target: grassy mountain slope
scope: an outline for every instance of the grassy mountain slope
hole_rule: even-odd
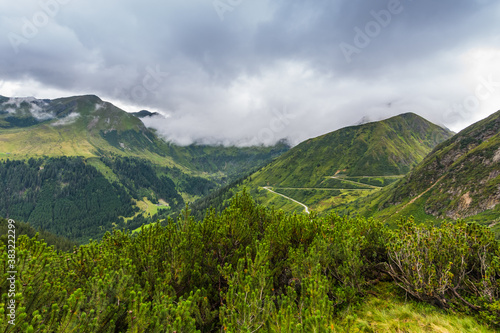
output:
[[[269,185],[285,187],[322,187],[326,177],[342,174],[349,176],[384,176],[405,174],[420,161],[439,143],[451,136],[451,132],[433,124],[414,114],[408,113],[382,121],[344,128],[339,130],[304,142],[295,147],[275,161],[253,175],[253,182],[257,185]]]
[[[425,157],[437,144],[452,136],[451,132],[431,123],[415,114],[407,113],[386,120],[348,127],[308,140],[289,150],[274,161],[248,177],[232,189],[228,189],[223,192],[226,199],[243,188],[247,189],[257,202],[264,205],[273,205],[277,208],[289,211],[301,212],[305,211],[303,206],[284,197],[289,197],[308,206],[309,210],[317,212],[325,212],[379,191],[384,187],[394,183]],[[224,207],[222,199],[211,197],[199,203],[196,207],[208,207],[212,201],[216,207]],[[270,190],[263,189],[266,185]]]
[[[416,167],[402,180],[373,197],[368,198],[372,203],[363,202],[359,203],[365,215],[374,214],[394,220],[403,215],[411,214],[431,218],[450,218],[454,219],[463,218],[491,224],[498,222],[500,215],[500,153],[500,111],[470,126],[448,140],[439,145]]]
[[[94,96],[77,96],[52,100],[41,100],[33,98],[12,98],[0,97],[0,178],[0,215],[14,218],[81,242],[100,237],[104,232],[113,228],[135,228],[159,216],[165,217],[182,208],[185,203],[204,196],[217,187],[231,181],[269,161],[289,148],[284,142],[272,147],[215,147],[194,145],[183,147],[168,143],[158,137],[154,131],[145,127],[140,119]]]
[[[153,130],[146,128],[139,118],[103,101],[96,96],[89,95],[49,100],[40,100],[32,98],[8,98],[0,96],[0,158],[27,158],[39,156],[76,156],[91,157],[113,155],[142,158],[147,159],[156,164],[178,168],[186,172],[196,172],[219,173],[236,177],[266,163],[288,149],[288,145],[281,143],[272,147],[254,147],[242,148],[221,146],[217,147],[194,145],[183,147],[168,143],[157,136]]]
[[[79,96],[52,100],[38,100],[26,98],[16,98],[7,100],[0,106],[3,110],[3,128],[0,133],[0,152],[9,154],[12,158],[42,156],[77,156],[90,157],[110,153],[121,155],[134,156],[157,160],[159,156],[164,155],[158,141],[152,132],[145,127],[141,120],[108,103],[104,102],[95,96]],[[18,126],[24,121],[24,126]],[[14,123],[11,119],[17,119]]]

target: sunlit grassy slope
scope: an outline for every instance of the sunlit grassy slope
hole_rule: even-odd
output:
[[[443,311],[438,308],[428,304],[413,301],[408,298],[391,283],[379,283],[363,301],[362,303],[349,310],[342,319],[338,321],[337,326],[333,328],[335,332],[406,332],[417,333],[432,332],[455,333],[475,333],[498,332],[494,329],[486,326],[478,322],[475,318],[461,314],[459,315]]]
[[[325,181],[325,177],[341,174],[348,176],[388,176],[405,174],[418,163],[439,143],[450,137],[452,133],[412,113],[408,113],[385,120],[349,127],[303,142],[289,151],[278,159],[253,175],[253,183],[260,186],[267,185],[283,187],[321,187],[321,183]]]
[[[103,154],[114,154],[147,158],[156,161],[161,161],[165,164],[172,163],[172,159],[166,158],[160,159],[161,149],[157,147],[160,143],[142,123],[141,120],[108,103],[104,102],[95,96],[80,96],[46,101],[43,105],[45,115],[52,118],[43,118],[27,127],[22,121],[27,119],[23,110],[36,107],[35,102],[17,102],[18,104],[5,104],[3,108],[16,110],[16,113],[3,113],[3,119],[16,119],[15,125],[5,126],[0,131],[0,152],[8,154],[10,158],[25,158],[41,156],[81,156],[86,157],[99,156]]]
[[[432,123],[412,113],[407,113],[385,120],[341,129],[301,143],[249,177],[243,186],[250,189],[265,186],[272,186],[273,190],[305,204],[314,211],[321,212],[332,210],[342,205],[377,192],[384,187],[395,182],[420,162],[439,143],[452,136],[451,132]],[[269,193],[253,192],[257,200],[268,202]],[[289,210],[290,206],[279,199],[275,208]]]
[[[158,165],[174,167],[186,173],[205,173],[220,177],[236,178],[242,174],[266,163],[287,150],[289,146],[283,142],[271,147],[233,147],[200,145],[180,146],[165,142],[153,130],[146,128],[139,118],[118,108],[111,104],[103,101],[96,96],[88,95],[51,100],[19,99],[11,99],[0,96],[0,159],[25,159],[33,157],[81,156],[85,157],[118,156],[134,157],[146,159]]]
[[[366,216],[374,216],[393,223],[403,217],[412,215],[421,220],[426,220],[432,222],[438,222],[444,219],[463,219],[488,225],[495,230],[500,231],[500,163],[500,111],[483,120],[472,125],[438,146],[417,166],[408,175],[392,186],[386,188],[378,193],[354,203],[352,209]]]

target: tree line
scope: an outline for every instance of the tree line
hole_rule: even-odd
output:
[[[200,195],[211,191],[215,184],[204,178],[185,176],[179,184],[174,183],[167,170],[163,170],[150,162],[136,158],[116,157],[100,159],[118,176],[119,182],[112,182],[82,157],[62,157],[54,158],[47,157],[39,159],[17,160],[7,160],[0,162],[0,216],[27,222],[32,226],[83,243],[91,239],[100,239],[106,231],[125,228],[134,229],[146,222],[139,218],[126,223],[123,218],[133,216],[138,210],[132,199],[141,200],[146,197],[154,203],[161,199],[165,200],[174,211],[182,209],[184,202],[179,190],[184,189],[189,193]]]

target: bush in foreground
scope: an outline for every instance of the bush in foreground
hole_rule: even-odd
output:
[[[403,289],[418,299],[473,312],[493,324],[498,324],[498,245],[486,230],[465,224],[445,225],[439,228],[418,227],[410,222],[389,233],[378,221],[370,219],[342,217],[333,214],[325,217],[286,214],[256,206],[248,195],[243,194],[236,197],[225,211],[218,215],[212,212],[202,221],[195,221],[186,210],[175,223],[172,219],[164,226],[157,224],[136,235],[119,231],[106,234],[101,241],[82,246],[69,253],[59,252],[34,238],[22,236],[17,240],[16,327],[9,325],[5,310],[9,285],[4,278],[1,287],[0,330],[4,332],[168,332],[219,331],[324,332],[337,330],[336,324],[347,308],[360,302],[374,284],[388,271]],[[3,244],[0,249],[2,275],[7,276],[7,251]],[[415,273],[413,267],[417,264],[426,266]]]

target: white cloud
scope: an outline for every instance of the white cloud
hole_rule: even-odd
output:
[[[75,123],[80,116],[80,114],[76,113],[71,113],[65,117],[58,120],[50,124],[53,126],[62,126],[69,125]]]
[[[19,112],[17,110],[22,108],[23,104],[27,104],[30,106],[26,111],[30,113],[33,117],[40,121],[52,119],[55,117],[51,112],[46,111],[47,104],[44,100],[39,100],[33,97],[20,97],[16,98],[8,98],[10,99],[2,104],[8,106],[6,111],[12,114]]]

